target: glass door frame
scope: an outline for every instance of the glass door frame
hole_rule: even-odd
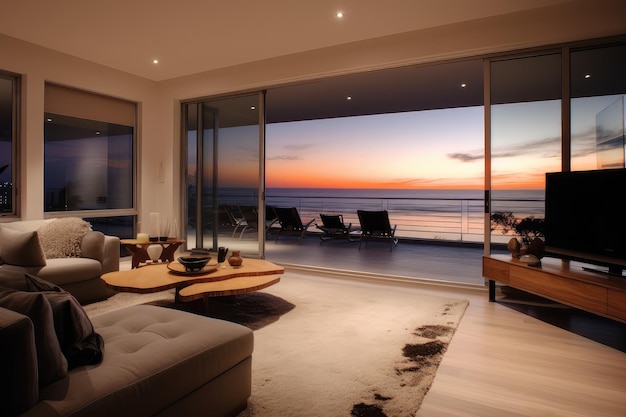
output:
[[[256,191],[256,207],[258,214],[257,240],[258,244],[256,253],[247,253],[246,256],[264,258],[265,254],[265,195],[265,90],[241,94],[237,94],[226,96],[212,97],[181,102],[181,147],[182,151],[181,178],[182,209],[180,223],[183,227],[183,238],[187,239],[189,214],[193,212],[196,218],[195,231],[195,247],[203,247],[207,237],[202,225],[203,211],[202,189],[205,185],[203,175],[196,175],[196,198],[195,205],[191,207],[188,200],[187,188],[190,184],[188,180],[188,138],[189,106],[196,106],[197,119],[194,127],[196,131],[196,173],[202,173],[207,163],[204,159],[205,135],[207,131],[202,115],[207,106],[214,112],[218,111],[209,105],[213,101],[235,99],[248,96],[257,96],[256,105],[258,117],[258,140],[257,144],[258,156],[258,183]],[[215,113],[212,129],[213,133],[212,142],[212,186],[214,191],[210,203],[213,208],[212,219],[213,227],[208,241],[212,241],[210,249],[217,250],[218,246],[225,246],[219,243],[219,232],[218,227],[220,221],[219,206],[219,196],[217,190],[219,190],[220,142],[220,119]]]

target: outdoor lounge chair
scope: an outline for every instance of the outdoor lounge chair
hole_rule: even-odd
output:
[[[240,240],[243,236],[244,232],[251,229],[258,230],[259,226],[259,212],[256,207],[252,206],[239,206],[239,211],[243,219],[243,228],[239,236]],[[274,227],[274,225],[278,220],[275,213],[273,207],[265,207],[265,233],[269,233]]]
[[[361,236],[359,242],[359,251],[363,241],[375,240],[379,240],[390,241],[390,252],[399,241],[395,238],[396,225],[391,226],[387,210],[375,211],[357,210],[357,212],[361,226]]]
[[[273,231],[277,231],[280,227],[276,224],[278,223],[278,219],[273,206],[266,206],[265,210],[266,216],[265,222],[266,232],[268,234]]]
[[[224,210],[228,217],[228,223],[233,227],[232,238],[238,232],[240,227],[245,228],[245,219],[236,207],[227,205],[223,207],[223,211]]]
[[[295,234],[299,236],[299,242],[301,243],[303,238],[307,231],[308,227],[312,224],[315,219],[314,218],[307,222],[303,223],[296,207],[274,207],[274,210],[281,228],[277,232],[275,242],[277,242],[279,237],[284,233],[291,234]]]
[[[239,212],[243,218],[242,228],[239,237],[241,239],[247,230],[258,230],[258,212],[255,206],[238,206]]]
[[[355,237],[350,233],[359,230],[352,227],[352,223],[345,224],[342,215],[319,214],[323,224],[321,225],[316,224],[317,228],[323,231],[323,233],[320,237],[321,241],[320,244],[326,240],[335,239],[345,239],[351,241],[356,241]]]

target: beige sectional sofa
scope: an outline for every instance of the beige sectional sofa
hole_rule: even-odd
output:
[[[219,417],[235,416],[245,409],[251,392],[251,367],[254,333],[247,327],[178,310],[150,305],[132,306],[89,318],[81,304],[112,295],[100,281],[101,274],[119,269],[119,239],[85,229],[85,224],[77,220],[51,221],[46,220],[5,223],[0,224],[0,376],[0,417],[96,417],[100,416]],[[61,236],[70,237],[51,246],[47,240],[52,229],[53,240]]]
[[[36,349],[31,320],[25,315],[0,307],[0,391],[3,416],[38,417],[97,417],[101,416],[132,417],[152,416],[167,417],[218,417],[235,416],[246,408],[251,391],[251,357],[253,349],[253,333],[247,327],[182,311],[150,305],[138,305],[111,312],[92,318],[94,328],[104,339],[103,359],[99,364],[82,366],[69,370],[67,375],[47,385],[38,388],[37,380]]]
[[[104,299],[115,293],[104,286],[100,278],[101,274],[119,270],[120,254],[120,238],[113,236],[108,236],[96,231],[91,230],[88,223],[76,218],[60,218],[56,219],[17,221],[0,223],[0,282],[10,280],[19,283],[23,282],[24,273],[30,273],[57,285],[70,292],[83,304]],[[43,252],[37,252],[40,245]],[[37,232],[37,237],[33,237],[33,232]]]

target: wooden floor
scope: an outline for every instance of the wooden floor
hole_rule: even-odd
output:
[[[545,321],[517,311],[504,302],[489,303],[481,272],[482,249],[430,245],[400,244],[390,253],[386,246],[371,244],[359,252],[355,243],[339,242],[319,244],[319,240],[310,238],[300,245],[295,242],[267,243],[267,260],[287,264],[287,274],[291,268],[301,270],[296,264],[313,266],[310,273],[332,275],[331,269],[357,271],[352,274],[338,274],[338,278],[374,279],[387,273],[395,277],[427,278],[423,279],[382,281],[387,285],[404,285],[436,296],[461,297],[470,300],[468,308],[438,370],[436,378],[417,415],[421,417],[558,416],[626,416],[626,353]],[[623,341],[625,327],[608,319],[609,330],[622,333],[615,336]],[[551,308],[568,310],[557,305]],[[597,325],[601,327],[604,319],[600,319]]]
[[[546,312],[527,302],[531,315],[517,311],[512,303],[502,299],[495,303],[489,302],[481,268],[482,248],[400,243],[391,253],[384,243],[372,243],[358,251],[358,243],[343,241],[329,241],[320,245],[319,237],[306,237],[301,245],[292,237],[281,238],[276,244],[270,238],[266,246],[266,259],[284,265],[286,270],[331,276],[341,279],[367,279],[386,285],[398,285],[436,296],[467,298],[469,306],[443,359],[434,382],[416,416],[423,417],[447,417],[584,416],[626,417],[626,352],[577,334],[577,318],[563,306],[553,306]],[[626,327],[620,323],[601,319],[588,326],[613,332],[625,351]],[[561,317],[559,325],[550,324],[550,316],[555,315],[556,308]],[[245,242],[231,242],[230,249],[238,249]]]

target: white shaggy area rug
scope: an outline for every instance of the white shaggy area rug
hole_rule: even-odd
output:
[[[323,417],[340,416],[369,417],[414,416],[435,377],[437,368],[468,305],[468,300],[441,298],[420,294],[419,289],[403,286],[381,285],[291,272],[287,272],[277,284],[257,293],[245,294],[224,300],[217,299],[212,302],[210,315],[242,323],[254,329],[255,343],[252,366],[252,393],[247,408],[239,417]],[[171,306],[174,294],[170,292],[142,295],[119,293],[107,301],[86,306],[87,313],[93,316],[124,305],[142,302]],[[201,305],[183,307],[202,312]]]

